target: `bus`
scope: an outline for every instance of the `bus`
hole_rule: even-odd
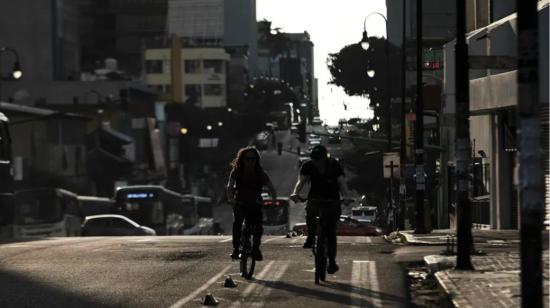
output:
[[[116,188],[114,199],[115,204],[113,213],[122,215],[127,217],[141,225],[149,227],[155,230],[158,235],[172,235],[183,234],[184,222],[184,218],[189,215],[182,203],[183,195],[167,189],[162,186],[154,185],[133,185]]]
[[[15,191],[14,196],[13,225],[13,238],[35,238],[53,236],[79,236],[83,217],[79,207],[78,199],[76,194],[67,190],[56,188],[47,187],[43,188],[37,188]]]
[[[207,197],[198,196],[190,194],[185,194],[182,199],[183,213],[184,229],[183,234],[188,235],[210,235],[216,232],[213,219],[213,207],[212,198]]]
[[[115,203],[113,199],[104,197],[91,196],[77,195],[78,205],[83,216],[99,215],[104,214],[110,214],[113,208]]]
[[[264,234],[269,235],[282,235],[286,234],[289,230],[289,202],[288,198],[284,197],[279,197],[274,201],[267,197],[263,197],[263,224]]]

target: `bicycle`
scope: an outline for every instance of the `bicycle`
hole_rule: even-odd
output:
[[[328,267],[327,266],[329,260],[327,252],[328,242],[328,232],[324,229],[323,222],[323,214],[322,212],[324,208],[320,206],[318,215],[316,218],[316,239],[314,244],[312,247],[312,252],[314,257],[315,263],[315,284],[320,284],[320,281],[326,281],[326,276]],[[337,203],[339,204],[348,201],[355,202],[351,199],[309,199],[298,197],[299,202],[310,201],[318,203],[333,204]]]
[[[252,244],[253,240],[252,240],[254,232],[253,231],[257,228],[256,224],[251,223],[246,216],[241,227],[241,238],[239,250],[240,272],[241,276],[249,281],[251,279],[254,272],[256,261],[255,257],[253,254]],[[232,205],[238,204],[238,202],[233,202]]]
[[[255,268],[256,261],[252,253],[252,239],[253,233],[252,231],[255,227],[255,225],[251,225],[245,221],[242,227],[240,250],[239,258],[240,260],[240,268],[241,276],[249,281],[251,279]]]

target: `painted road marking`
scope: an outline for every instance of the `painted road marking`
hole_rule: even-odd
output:
[[[263,241],[262,243],[265,243],[263,244],[279,239],[286,238],[286,236],[280,236],[278,237],[274,237]]]
[[[232,241],[232,237],[231,237],[218,241],[221,243]]]
[[[372,239],[371,237],[361,236],[356,238],[355,243],[365,243],[369,244],[372,243]]]
[[[204,284],[193,292],[187,296],[177,301],[177,302],[170,306],[170,308],[174,308],[181,307],[188,303],[190,301],[197,297],[200,294],[206,290],[213,284],[219,280],[231,267],[231,265],[227,265],[221,272],[214,276]]]
[[[351,307],[382,307],[382,302],[379,295],[380,293],[376,269],[376,264],[374,261],[362,260],[354,260],[352,267],[352,275],[351,282],[352,286],[351,301],[352,299]]]
[[[240,307],[246,305],[257,307],[262,307],[267,296],[271,293],[273,289],[268,285],[277,281],[281,279],[281,278],[289,267],[290,261],[280,262],[270,261],[262,271],[254,278],[258,280],[262,280],[264,283],[261,284],[252,282],[244,291],[242,295],[242,299],[232,304],[231,307]],[[255,299],[259,299],[261,301],[257,302],[243,303],[246,298],[251,296]]]

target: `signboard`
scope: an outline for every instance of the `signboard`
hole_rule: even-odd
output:
[[[400,162],[399,153],[395,152],[390,152],[388,153],[384,153],[383,156],[383,164],[384,178],[391,178],[392,176],[392,170],[393,172],[393,178],[396,179],[400,177]]]

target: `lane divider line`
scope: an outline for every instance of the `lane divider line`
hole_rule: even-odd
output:
[[[376,264],[374,261],[362,260],[353,260],[352,267],[352,273],[351,282],[352,286],[351,297],[351,307],[382,307],[382,302],[379,296],[379,287],[376,269]],[[354,291],[359,289],[359,292]]]
[[[170,308],[178,308],[183,306],[195,298],[200,294],[206,290],[213,284],[219,280],[231,267],[231,265],[227,265],[223,270],[213,277],[200,287],[187,296],[177,301],[177,302],[170,306]]]

